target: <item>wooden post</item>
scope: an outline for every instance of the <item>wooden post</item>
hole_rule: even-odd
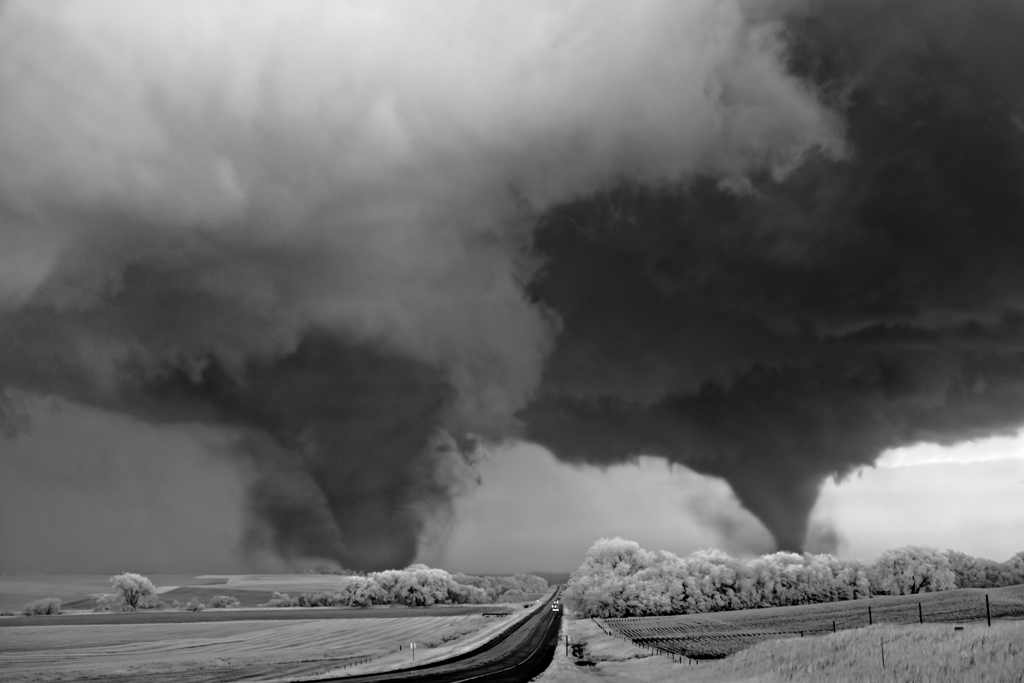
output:
[[[919,623],[923,625],[923,615],[921,603],[919,601]]]
[[[986,603],[986,610],[988,626],[991,627],[991,618],[990,609],[989,598],[988,594],[985,595]]]
[[[881,654],[882,668],[884,669],[885,668],[884,647],[884,642],[882,638],[880,638]]]
[[[873,623],[871,608],[869,605],[868,607],[869,625],[872,625]]]
[[[836,623],[833,619],[832,626],[833,633],[836,633]]]

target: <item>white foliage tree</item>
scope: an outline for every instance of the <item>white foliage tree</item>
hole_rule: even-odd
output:
[[[515,588],[510,589],[500,596],[498,601],[504,603],[520,603],[524,602],[528,599],[526,593],[519,589]]]
[[[700,550],[682,558],[665,551],[647,552],[634,542],[614,538],[598,540],[588,551],[581,566],[573,574],[563,594],[568,605],[585,617],[614,617],[705,612],[865,598],[871,596],[869,568],[858,560],[842,560],[827,554],[814,555],[779,552],[748,560],[733,558],[719,550]],[[940,578],[933,578],[934,586],[944,585]]]
[[[111,577],[110,582],[115,592],[112,608],[118,608],[128,611],[134,611],[140,608],[150,608],[158,606],[158,595],[155,587],[149,579],[137,573],[126,572]]]
[[[921,546],[905,546],[900,548],[889,550],[882,553],[873,565],[872,570],[880,592],[885,592],[891,595],[913,594],[946,590],[956,588],[956,577],[945,554],[933,548]]]

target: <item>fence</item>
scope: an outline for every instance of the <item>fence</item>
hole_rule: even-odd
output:
[[[764,640],[783,637],[821,635],[880,623],[897,624],[952,623],[962,621],[985,620],[990,627],[994,611],[986,593],[983,607],[979,600],[973,605],[925,601],[855,606],[850,603],[818,603],[833,606],[835,614],[825,613],[813,618],[805,613],[803,623],[797,618],[800,614],[792,614],[794,618],[786,619],[776,612],[769,618],[759,618],[758,610],[743,610],[747,623],[738,622],[732,628],[723,623],[720,628],[705,623],[687,624],[684,617],[639,617],[616,619],[610,624],[603,620],[593,620],[605,634],[681,663],[692,664],[724,657]],[[996,617],[1016,614],[1013,610],[998,609]],[[778,621],[771,625],[772,617]]]
[[[701,660],[687,656],[686,654],[669,651],[651,643],[644,642],[640,639],[632,639],[618,632],[614,632],[597,619],[593,619],[594,623],[607,635],[621,640],[625,642],[631,642],[634,646],[649,650],[654,653],[671,658],[673,662],[689,664],[700,663]]]

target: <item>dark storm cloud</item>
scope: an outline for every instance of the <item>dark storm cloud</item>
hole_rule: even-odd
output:
[[[255,476],[250,489],[252,510],[261,522],[252,526],[249,540],[256,546],[271,545],[290,557],[328,557],[356,569],[402,565],[415,555],[425,518],[444,510],[454,489],[461,485],[459,477],[445,478],[444,458],[454,456],[438,432],[450,392],[437,370],[403,357],[312,330],[290,352],[228,368],[214,353],[142,366],[136,356],[120,364],[113,376],[96,378],[74,372],[75,351],[55,321],[69,322],[51,309],[27,308],[3,319],[6,334],[0,347],[0,375],[8,384],[57,395],[157,424],[178,422],[220,425],[242,431],[236,448]],[[150,314],[142,315],[140,306],[113,297],[104,302],[104,317],[81,314],[73,321],[73,335],[109,334],[109,315],[122,325],[175,329],[174,302],[151,302]],[[115,341],[99,337],[96,345],[105,349]],[[147,290],[130,286],[122,291],[133,295]],[[189,319],[201,318],[201,311],[193,311]],[[189,299],[184,302],[198,307],[202,302]]]
[[[947,443],[1018,428],[1024,421],[1024,83],[1018,72],[1024,61],[1024,8],[1014,1],[823,1],[787,3],[785,30],[791,66],[843,114],[850,153],[844,160],[813,159],[783,180],[755,176],[747,193],[733,194],[711,179],[656,191],[631,182],[551,211],[536,233],[535,246],[547,261],[529,288],[535,300],[557,312],[563,324],[537,399],[524,414],[530,435],[569,461],[607,465],[640,453],[657,454],[728,481],[742,502],[765,522],[782,548],[801,549],[807,536],[807,520],[824,478],[873,462],[883,449],[925,440]]]
[[[778,24],[749,17],[741,2],[533,3],[445,3],[445,12],[418,2],[7,2],[0,13],[0,371],[6,432],[18,426],[16,392],[53,396],[161,425],[193,423],[222,428],[252,471],[250,545],[273,547],[288,556],[330,557],[354,567],[373,568],[406,564],[465,477],[455,445],[522,434],[517,413],[532,399],[561,323],[523,291],[538,265],[529,241],[536,219],[556,204],[595,193],[620,178],[667,187],[703,173],[742,189],[752,169],[781,180],[810,155],[842,155],[841,123],[806,84],[786,72]],[[60,451],[72,467],[75,448]]]

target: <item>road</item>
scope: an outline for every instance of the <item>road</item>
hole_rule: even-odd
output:
[[[558,596],[557,592],[536,613],[513,630],[480,648],[451,659],[419,667],[381,673],[320,679],[327,681],[345,681],[353,683],[375,683],[385,681],[408,681],[412,683],[519,683],[529,681],[545,670],[550,663],[557,647],[561,611],[553,611],[550,606]]]

